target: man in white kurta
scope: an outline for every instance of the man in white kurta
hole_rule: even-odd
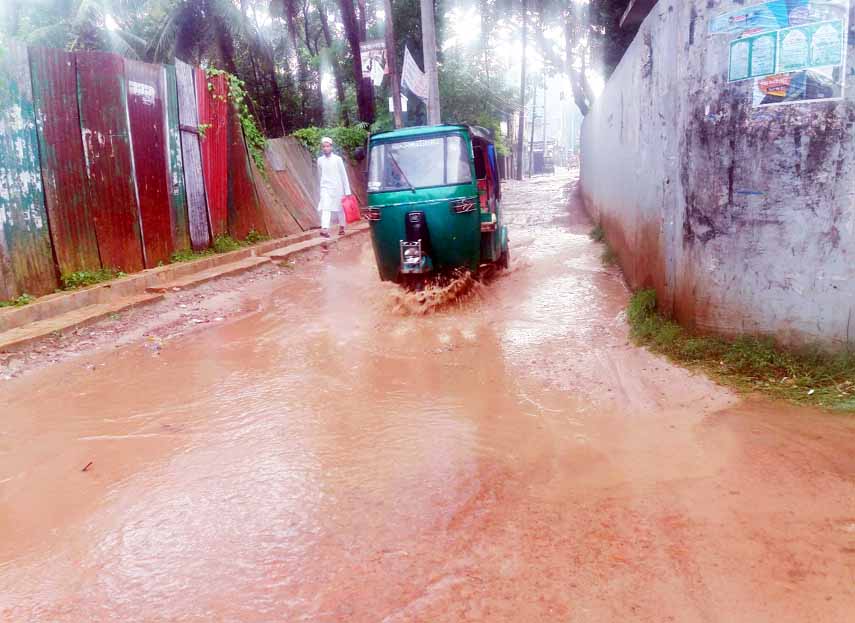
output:
[[[339,226],[339,235],[344,234],[345,230],[346,219],[342,204],[343,197],[351,194],[349,182],[344,163],[341,157],[333,153],[333,140],[325,136],[322,140],[322,155],[317,159],[317,164],[320,181],[320,198],[318,209],[321,215],[322,237],[329,237],[329,231],[333,214],[337,215]]]

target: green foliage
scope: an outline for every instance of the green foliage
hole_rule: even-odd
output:
[[[589,233],[589,237],[595,242],[605,242],[605,232],[601,224],[597,224]]]
[[[193,251],[192,249],[186,248],[174,252],[170,258],[170,263],[178,263],[191,261],[215,254],[213,249],[206,249],[199,251]]]
[[[587,34],[590,38],[596,64],[601,70],[606,79],[610,76],[621,59],[625,51],[633,40],[638,30],[638,26],[621,27],[620,22],[628,3],[624,0],[592,0],[590,8],[590,21]]]
[[[205,71],[209,80],[216,76],[225,76],[228,84],[228,97],[238,114],[249,152],[256,166],[263,174],[266,170],[264,156],[267,140],[257,125],[249,107],[249,98],[247,94],[245,82],[231,73],[215,68],[210,68]],[[209,90],[212,86],[209,81]]]
[[[354,150],[359,147],[365,147],[368,137],[368,129],[365,124],[360,123],[352,126],[341,126],[330,128],[323,128],[311,127],[298,130],[291,135],[296,138],[313,154],[319,154],[321,150],[320,140],[325,136],[329,136],[334,142],[334,147],[341,150],[350,157],[353,157]]]
[[[79,271],[66,274],[61,277],[62,284],[64,290],[69,290],[81,288],[125,276],[125,273],[117,269],[111,268],[104,268],[92,271]]]
[[[850,352],[828,353],[815,346],[798,351],[780,348],[771,337],[763,336],[742,336],[732,339],[717,336],[695,335],[658,313],[655,290],[640,290],[633,295],[627,308],[627,317],[632,337],[636,342],[677,362],[697,367],[720,381],[745,391],[758,391],[789,400],[848,410],[855,410],[855,357]]]
[[[512,102],[516,97],[511,89],[505,87],[503,83],[486,75],[481,59],[457,53],[453,58],[447,58],[439,70],[439,84],[443,121],[447,123],[457,123],[482,126],[492,131],[497,153],[506,156],[509,152],[506,139],[501,131],[501,122],[507,112],[513,108]]]
[[[24,293],[14,299],[8,300],[0,300],[0,308],[11,307],[21,307],[27,305],[35,300],[36,298],[26,293]]]
[[[212,247],[215,253],[224,253],[237,250],[241,248],[241,243],[230,236],[226,234],[222,234],[215,237]]]
[[[251,245],[271,239],[266,235],[262,234],[258,232],[253,228],[247,235],[245,239],[245,244]]]
[[[619,259],[617,254],[610,246],[606,245],[606,247],[601,255],[601,262],[606,266],[612,266],[617,265]]]

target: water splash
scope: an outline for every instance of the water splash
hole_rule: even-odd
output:
[[[449,276],[441,276],[427,283],[420,290],[410,290],[397,286],[391,287],[389,291],[389,301],[392,312],[399,315],[408,316],[422,316],[440,312],[449,309],[456,309],[480,297],[484,287],[483,283],[468,271],[462,271]]]

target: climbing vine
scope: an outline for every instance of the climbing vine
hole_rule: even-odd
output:
[[[227,99],[220,95],[213,94],[214,86],[210,80],[217,76],[225,76],[228,86],[228,98],[237,111],[250,155],[260,172],[265,173],[264,151],[266,146],[267,140],[258,127],[254,118],[251,113],[248,105],[249,97],[246,91],[244,81],[226,71],[215,68],[207,68],[206,73],[208,80],[208,89],[214,98],[223,101]]]

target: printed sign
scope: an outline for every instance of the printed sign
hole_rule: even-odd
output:
[[[400,95],[401,107],[402,112],[407,112],[408,108],[408,100],[403,94]],[[393,98],[389,96],[388,100],[389,112],[392,113],[394,112],[394,105]]]
[[[733,82],[770,75],[776,73],[776,59],[778,46],[777,41],[777,32],[772,32],[741,38],[731,43],[728,81]]]
[[[709,34],[741,34],[747,32],[758,32],[783,29],[788,27],[837,19],[846,19],[849,7],[849,0],[773,0],[726,12],[714,17],[709,22]]]
[[[384,73],[388,73],[386,54],[385,40],[373,40],[360,43],[360,49],[362,72],[362,78],[373,78],[376,74],[378,68]]]
[[[731,44],[730,53],[730,58],[729,81],[738,81],[750,78],[750,42],[747,40],[740,40]]]
[[[779,46],[780,67],[782,72],[794,71],[805,68],[809,65],[809,40],[808,36],[802,28],[794,28],[786,31],[782,31]]]
[[[842,99],[844,92],[844,81],[842,73],[842,66],[811,69],[802,71],[774,75],[756,80],[753,91],[753,107],[761,107],[785,104],[820,102]]]
[[[128,89],[129,95],[139,97],[143,104],[149,106],[154,106],[156,91],[154,86],[129,80],[128,85]]]
[[[790,25],[787,20],[786,2],[782,0],[778,0],[743,8],[724,13],[713,18],[709,24],[709,33],[714,34],[733,34],[755,29],[772,30]]]
[[[842,65],[845,47],[844,32],[844,22],[836,20],[828,22],[804,25],[782,30],[779,36],[779,64],[778,69],[780,73],[825,66],[833,66]]]
[[[752,77],[756,77],[768,75],[775,73],[776,61],[777,37],[773,34],[760,35],[753,38],[751,46],[751,73]]]
[[[710,34],[740,34],[740,38],[731,42],[728,67],[728,82],[753,79],[753,105],[757,107],[794,103],[818,102],[843,99],[844,94],[850,0],[772,0],[733,10],[714,17],[709,24]],[[774,49],[769,47],[774,41]]]

